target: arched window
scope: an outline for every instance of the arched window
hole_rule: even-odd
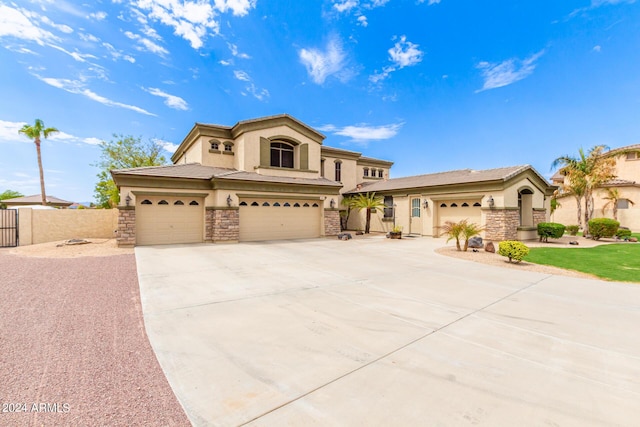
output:
[[[311,206],[314,207],[318,207],[320,206],[316,203],[315,203]]]
[[[194,200],[190,202],[189,205],[192,206],[197,206],[200,204],[196,201]]]
[[[308,203],[304,203],[303,207],[309,207],[309,204]]]
[[[273,142],[270,144],[271,156],[271,161],[270,165],[273,167],[294,168],[294,147],[290,144],[279,142]]]
[[[279,202],[276,202],[272,205],[275,207],[280,207],[281,205],[280,206]]]
[[[231,142],[224,142],[224,151],[227,152],[232,152],[233,143]]]
[[[464,207],[468,207],[469,206],[468,203],[464,202],[461,206]]]
[[[265,207],[267,207],[271,205],[267,202],[265,202],[261,205]]]
[[[169,203],[165,200],[160,200],[162,201],[158,202],[158,205],[168,205]]]
[[[439,206],[442,208],[446,208],[448,206],[444,203],[443,203]]]
[[[290,207],[291,205],[287,202],[285,202],[283,206],[286,207]]]
[[[455,203],[453,203],[449,206],[452,207],[457,207],[459,206]]]
[[[476,202],[472,205],[475,207],[481,207],[481,203],[477,202]]]
[[[146,199],[142,201],[141,204],[144,205],[150,205],[153,203],[150,200]]]
[[[213,150],[219,150],[219,141],[215,140],[211,140],[210,143],[210,149]]]
[[[297,203],[294,203],[293,207],[300,207],[300,204],[296,202]]]
[[[259,206],[259,204],[258,203],[254,201],[254,202],[251,203],[251,206]]]
[[[239,203],[239,206],[247,206],[247,203],[244,201],[243,201]]]
[[[174,202],[174,205],[184,205],[184,203],[180,200],[176,200],[178,201]]]

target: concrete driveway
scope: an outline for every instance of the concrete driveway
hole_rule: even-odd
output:
[[[311,240],[228,245],[190,245],[135,248],[145,323],[150,341],[173,389],[194,425],[258,425],[262,426],[307,425],[387,426],[392,425],[559,425],[638,425],[640,414],[640,286],[525,272],[459,260],[433,253],[445,241],[431,238],[394,240],[375,237],[358,240]]]

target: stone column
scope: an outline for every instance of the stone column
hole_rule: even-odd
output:
[[[340,219],[339,210],[334,208],[335,209],[324,209],[324,236],[335,236],[339,234],[341,229],[340,226]]]
[[[547,220],[546,209],[542,208],[543,209],[536,208],[534,209],[533,210],[533,225],[537,227],[538,224],[543,222],[547,222]]]
[[[211,242],[237,242],[239,239],[239,207],[206,207],[206,241]]]
[[[119,213],[118,218],[118,227],[116,234],[117,245],[120,247],[133,247],[136,243],[136,234],[135,221],[136,217],[135,206],[118,206]]]
[[[486,209],[486,222],[485,239],[492,241],[515,240],[517,239],[517,229],[520,223],[520,217],[518,208],[508,209],[503,208],[501,209]]]

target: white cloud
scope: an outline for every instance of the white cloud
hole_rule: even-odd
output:
[[[108,53],[111,55],[114,60],[122,59],[131,63],[135,63],[137,61],[133,57],[118,50],[109,43],[103,41],[102,46],[107,49]]]
[[[136,0],[134,5],[147,13],[148,18],[162,23],[173,28],[174,34],[187,40],[194,49],[201,49],[209,32],[219,34],[219,23],[216,18],[219,13],[225,13],[229,11],[235,16],[244,16],[248,14],[251,8],[255,7],[256,0],[214,0],[213,4],[204,0],[185,0],[181,1],[169,0]]]
[[[593,51],[598,52],[598,53],[601,52],[602,47],[599,45],[597,45],[593,47]]]
[[[81,40],[96,43],[97,43],[101,40],[99,38],[91,34],[85,33],[78,33],[78,37],[79,36]]]
[[[360,15],[357,19],[359,25],[364,26],[362,27],[367,27],[368,25],[367,17],[364,15]]]
[[[317,128],[321,131],[329,132],[335,135],[344,136],[350,138],[350,141],[353,142],[362,144],[371,141],[386,140],[395,137],[404,124],[405,123],[398,123],[386,125],[374,126],[366,124],[361,124],[339,127],[330,124]]]
[[[224,60],[220,60],[219,63],[220,64],[224,66],[228,66],[233,64],[232,63],[231,61]]]
[[[164,150],[171,154],[175,153],[179,145],[166,141],[159,139],[155,138],[151,140],[157,144],[161,146]]]
[[[376,72],[368,78],[372,83],[376,84],[387,78],[392,72],[406,67],[413,66],[421,62],[425,53],[419,49],[419,45],[413,43],[406,40],[406,36],[403,35],[388,51],[390,60],[393,64],[383,68],[381,72]]]
[[[70,27],[66,25],[62,24],[57,24],[52,21],[46,16],[41,16],[40,18],[42,22],[64,33],[68,34],[73,33],[74,30]]]
[[[79,94],[107,106],[117,107],[131,110],[143,114],[151,116],[157,116],[139,107],[114,101],[97,94],[84,86],[86,86],[85,81],[81,80],[59,79],[42,77],[34,73],[35,77],[52,86],[74,94]]]
[[[591,0],[591,4],[589,6],[576,9],[572,11],[569,15],[569,17],[573,17],[584,12],[586,12],[603,6],[628,4],[632,4],[636,2],[636,0]]]
[[[248,54],[244,53],[238,51],[237,45],[228,42],[227,45],[229,48],[231,52],[234,57],[238,57],[244,59],[249,59],[251,58]]]
[[[491,63],[484,61],[477,64],[477,68],[481,70],[484,81],[483,87],[475,92],[493,89],[510,85],[527,77],[533,73],[536,67],[536,62],[544,53],[544,49],[523,60],[515,58],[509,59],[499,63]]]
[[[89,16],[94,19],[98,21],[102,21],[103,20],[107,17],[107,13],[103,11],[98,11],[100,12],[92,13]]]
[[[16,122],[0,120],[0,142],[23,142],[28,143],[32,141],[18,132],[23,126],[27,124],[26,122]],[[91,145],[98,145],[102,140],[94,137],[82,138],[63,132],[59,132],[50,135],[48,139],[64,142],[82,142]],[[21,175],[15,174],[17,176]]]
[[[185,111],[188,110],[188,105],[186,101],[180,97],[173,95],[167,93],[157,88],[144,88],[142,89],[155,96],[161,97],[165,99],[164,103],[169,107],[177,110],[181,110]]]
[[[89,59],[94,59],[98,58],[94,55],[90,54],[84,54],[80,53],[76,50],[75,52],[71,52],[59,46],[52,44],[48,44],[48,46],[52,48],[60,51],[70,56],[75,60],[79,62],[86,62],[88,58]]]
[[[442,1],[440,0],[428,0],[427,4],[430,5],[438,4]],[[427,0],[419,0],[418,3],[423,3]]]
[[[252,80],[251,79],[249,75],[245,72],[240,70],[235,70],[234,73],[235,78],[239,80],[248,82]]]
[[[168,50],[149,39],[133,33],[129,31],[125,31],[125,36],[132,40],[134,40],[138,42],[140,46],[137,47],[138,50],[145,50],[158,55],[163,56],[167,55],[169,53]]]
[[[333,7],[340,13],[347,12],[354,8],[358,6],[358,1],[356,0],[337,0],[339,1],[334,1]]]
[[[327,44],[325,51],[312,48],[299,50],[299,56],[301,61],[305,66],[309,75],[316,84],[323,84],[328,77],[334,75],[340,78],[344,76],[343,71],[345,66],[346,55],[339,39],[333,36]]]
[[[30,40],[42,45],[49,41],[60,40],[50,32],[42,29],[36,25],[32,14],[21,9],[15,9],[0,3],[0,37],[8,36],[24,40]]]

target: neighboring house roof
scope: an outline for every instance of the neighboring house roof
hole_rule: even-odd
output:
[[[609,187],[628,186],[635,186],[637,185],[635,181],[633,181],[622,179],[615,178],[606,182],[601,185],[603,187]]]
[[[467,169],[398,178],[396,178],[363,185],[361,189],[352,189],[349,193],[387,191],[415,188],[433,187],[460,184],[476,183],[494,181],[505,181],[525,171],[530,170],[534,172],[543,182],[548,183],[537,171],[529,165],[522,165],[516,166],[484,170],[477,170]]]
[[[32,205],[41,204],[42,200],[42,196],[38,194],[34,195],[16,198],[2,200],[1,203],[5,204],[8,206],[17,206]],[[73,202],[64,200],[53,196],[47,196],[47,205],[54,206],[64,207],[71,206]]]
[[[552,181],[564,181],[565,175],[562,174],[559,169],[551,178]]]
[[[184,164],[113,170],[112,175],[116,178],[119,176],[141,176],[154,177],[191,179],[210,180],[212,179],[221,180],[251,181],[255,182],[276,183],[310,185],[317,185],[335,187],[341,187],[342,185],[324,178],[301,178],[270,176],[262,175],[257,173],[241,171],[234,169],[205,166],[197,163]]]
[[[609,151],[604,154],[615,154],[616,152],[623,151],[628,151],[626,150],[632,151],[636,150],[640,153],[640,144],[635,144],[631,145],[617,148]]]

